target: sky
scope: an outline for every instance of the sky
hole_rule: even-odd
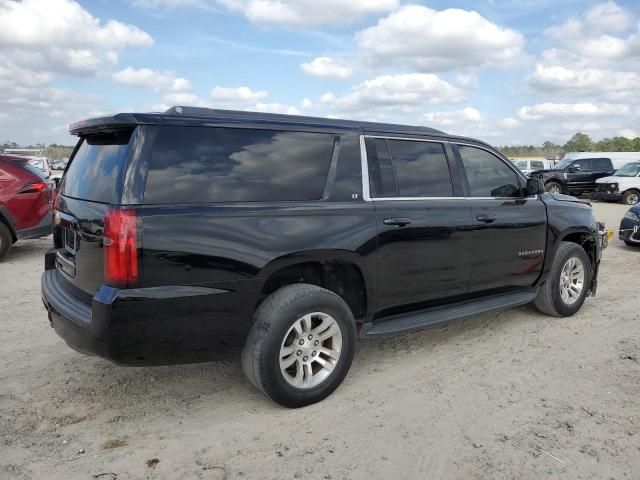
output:
[[[477,137],[495,145],[562,143],[579,130],[596,140],[610,136],[640,137],[640,3],[636,0],[601,1],[579,0],[461,0],[455,1],[341,0],[0,0],[0,142],[73,144],[76,140],[68,134],[68,124],[88,117],[118,112],[164,110],[175,104],[425,125],[455,134]]]

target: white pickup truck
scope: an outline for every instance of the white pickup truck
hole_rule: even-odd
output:
[[[597,200],[612,201],[621,201],[628,205],[636,205],[640,200],[640,161],[628,163],[618,170],[611,176],[601,178],[596,180],[597,188],[592,194],[592,198]]]

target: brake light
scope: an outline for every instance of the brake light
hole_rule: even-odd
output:
[[[104,270],[105,282],[115,287],[129,287],[134,286],[138,278],[137,231],[138,218],[135,210],[125,209],[109,209],[105,217],[103,242],[104,246]]]
[[[18,193],[37,193],[45,191],[48,187],[48,184],[45,182],[33,182],[24,186]]]

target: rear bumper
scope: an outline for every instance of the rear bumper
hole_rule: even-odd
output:
[[[622,194],[618,192],[606,192],[594,191],[591,195],[592,199],[596,200],[607,201],[614,201],[619,202],[622,198]]]
[[[44,271],[41,281],[42,300],[48,312],[50,324],[61,338],[73,349],[85,354],[98,356],[123,365],[154,365],[219,360],[237,354],[238,347],[243,344],[250,326],[250,319],[235,309],[240,293],[212,288],[175,286],[122,290],[103,285],[92,298],[75,290],[58,270],[54,268]]]

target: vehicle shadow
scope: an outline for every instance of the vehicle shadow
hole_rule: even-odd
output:
[[[104,408],[112,409],[124,416],[152,407],[154,411],[172,411],[177,406],[201,406],[208,409],[224,408],[228,413],[240,415],[245,411],[264,412],[283,410],[281,407],[266,399],[245,377],[241,366],[240,349],[230,351],[225,359],[213,362],[141,367],[126,367],[115,365],[105,360],[94,358],[89,361],[78,354],[73,358],[75,393],[91,402],[96,398]],[[462,345],[475,340],[480,342],[483,330],[498,331],[508,323],[511,329],[520,324],[535,323],[540,320],[539,314],[529,307],[521,307],[496,315],[483,315],[398,337],[362,340],[358,343],[356,357],[341,392],[358,391],[362,382],[369,381],[371,375],[385,375],[376,371],[378,366],[384,366],[385,371],[402,368],[402,356],[409,354],[425,357],[436,348],[450,349],[457,355],[465,355]]]

